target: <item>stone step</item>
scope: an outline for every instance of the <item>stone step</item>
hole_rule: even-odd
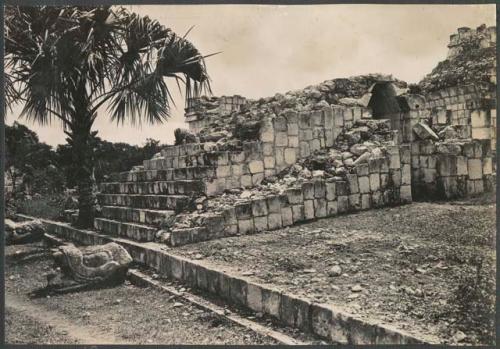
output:
[[[206,189],[204,182],[200,180],[178,180],[174,181],[163,181],[141,182],[116,182],[100,183],[100,190],[102,193],[115,194],[157,194],[170,195],[181,194],[204,193]]]
[[[130,238],[131,239],[142,242],[147,241],[154,241],[158,228],[132,223],[125,222],[121,222],[109,219],[103,218],[94,218],[94,225],[95,229],[106,234],[113,235]]]
[[[129,207],[115,206],[102,206],[102,214],[104,218],[122,221],[139,223],[157,226],[162,220],[176,214],[171,210],[159,210],[141,209]]]
[[[211,151],[209,152],[202,152],[195,155],[173,156],[163,156],[143,161],[144,169],[147,170],[162,170],[174,168],[183,168],[197,166],[221,166],[226,165],[231,162],[240,163],[244,163],[247,157],[244,151]]]
[[[134,182],[157,181],[187,180],[194,180],[199,179],[199,180],[215,178],[216,174],[215,168],[211,166],[194,166],[190,167],[162,170],[152,170],[130,171],[111,174],[111,181],[116,182]]]
[[[178,212],[182,211],[188,204],[190,200],[189,196],[183,195],[147,195],[125,194],[98,194],[97,196],[100,204],[106,206],[124,206],[136,208],[171,210]]]

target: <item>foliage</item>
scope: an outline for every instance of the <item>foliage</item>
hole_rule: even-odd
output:
[[[107,103],[111,119],[122,123],[128,118],[134,125],[144,120],[151,123],[162,122],[169,118],[171,94],[164,78],[173,78],[179,87],[184,83],[187,97],[196,96],[209,86],[203,57],[191,43],[154,20],[131,13],[124,9],[107,6],[92,7],[78,6],[57,7],[51,6],[33,7],[5,7],[5,50],[7,101],[9,106],[15,103],[23,103],[22,116],[42,124],[49,124],[55,119],[61,122],[71,151],[71,160],[78,170],[73,172],[79,195],[79,226],[92,227],[95,201],[93,186],[95,157],[93,150],[97,131],[91,131],[99,109]]]
[[[33,193],[53,193],[60,192],[64,186],[64,179],[57,166],[57,155],[49,145],[40,142],[36,133],[30,130],[25,126],[18,123],[14,122],[12,126],[5,125],[6,162],[5,167],[6,172],[13,185],[13,191],[24,190]],[[21,187],[16,187],[20,181]]]
[[[467,271],[459,275],[458,284],[449,302],[455,306],[453,313],[457,319],[459,327],[465,332],[474,333],[479,342],[491,344],[495,339],[495,276],[492,272],[490,275],[487,271],[494,270],[493,265],[487,266],[485,260],[478,258],[473,265],[469,267]]]
[[[160,151],[163,147],[158,140],[148,138],[143,146],[132,145],[125,143],[114,143],[103,140],[98,137],[94,137],[93,142],[93,148],[95,155],[95,178],[97,182],[101,182],[112,173],[127,171],[135,165],[140,165],[144,159],[148,159]],[[58,158],[58,162],[61,167],[67,182],[67,187],[72,188],[76,187],[75,172],[79,170],[72,160],[70,145],[59,145],[56,150]]]

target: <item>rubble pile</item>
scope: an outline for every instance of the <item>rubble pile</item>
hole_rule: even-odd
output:
[[[374,158],[382,158],[387,156],[386,145],[393,145],[393,135],[388,120],[378,120],[368,119],[356,121],[353,128],[344,131],[338,137],[333,147],[323,149],[316,151],[310,156],[299,160],[294,164],[286,168],[275,176],[266,177],[259,185],[246,189],[240,188],[227,190],[219,196],[210,198],[204,197],[197,199],[196,207],[193,211],[182,213],[176,216],[174,221],[170,228],[175,229],[191,228],[202,225],[205,217],[223,212],[241,202],[283,194],[286,190],[299,186],[305,182],[318,179],[329,181],[345,181],[348,174],[356,172],[356,166],[365,163]]]
[[[484,24],[465,37],[461,37],[459,42],[453,45],[457,47],[449,47],[458,51],[445,60],[440,62],[435,69],[419,83],[420,88],[427,93],[433,92],[447,87],[460,85],[477,84],[483,84],[490,87],[491,91],[495,91],[495,76],[496,46],[493,41],[491,44],[485,44],[488,40],[489,31]]]
[[[265,118],[274,118],[292,111],[303,111],[318,110],[331,105],[358,106],[368,106],[370,89],[375,83],[383,81],[391,81],[396,88],[407,89],[407,83],[396,79],[389,75],[371,74],[359,76],[328,80],[316,85],[309,86],[301,90],[290,91],[283,94],[278,93],[271,97],[261,98],[257,100],[248,100],[237,110],[227,113],[216,113],[216,107],[217,103],[214,98],[202,98],[208,107],[213,107],[213,113],[208,109],[204,109],[206,113],[209,113],[210,123],[200,131],[199,136],[202,142],[212,141],[221,144],[227,143],[230,139],[249,140],[254,140],[258,138],[261,122]]]

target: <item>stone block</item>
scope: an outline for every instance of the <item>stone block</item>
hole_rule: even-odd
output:
[[[260,198],[252,200],[252,214],[254,217],[257,216],[266,216],[268,213],[267,207],[267,203],[265,198]]]
[[[241,234],[247,234],[252,233],[255,231],[253,221],[253,219],[249,218],[250,219],[246,219],[238,220],[238,233]]]
[[[262,297],[263,299],[262,292],[262,287],[259,285],[252,283],[248,282],[250,283],[247,283],[246,302],[246,306],[252,310],[256,312],[263,312],[263,304]]]
[[[291,136],[298,136],[299,132],[299,127],[297,123],[289,123],[288,126],[288,135]]]
[[[231,278],[230,276],[224,273],[220,273],[219,276],[219,285],[220,287],[218,295],[222,298],[227,300],[231,300],[230,296]]]
[[[289,188],[291,189],[287,189],[286,192],[287,198],[289,203],[294,205],[303,203],[303,198],[302,189],[300,188]]]
[[[369,194],[361,194],[361,209],[363,210],[370,209],[371,207],[371,195]]]
[[[319,139],[312,139],[309,144],[311,152],[313,152],[321,149],[321,143]]]
[[[302,129],[310,128],[311,126],[311,118],[309,112],[301,112],[299,115],[299,127]]]
[[[288,139],[288,147],[293,148],[299,148],[299,138],[296,136],[289,136]],[[286,159],[286,152],[285,154],[285,161]]]
[[[356,211],[360,210],[361,206],[361,201],[360,203],[361,197],[360,199],[360,194],[352,194],[350,195],[349,196],[349,206],[350,210],[355,211]]]
[[[403,185],[410,184],[411,184],[411,166],[408,164],[406,164],[402,166],[401,173],[401,181]]]
[[[218,166],[216,170],[216,175],[218,178],[225,177],[229,177],[231,174],[231,167],[227,165],[225,166]]]
[[[303,221],[305,218],[305,209],[304,205],[293,205],[292,207],[293,221],[294,223]]]
[[[301,141],[299,145],[299,149],[300,157],[306,157],[310,155],[311,153],[310,146],[309,148],[309,143],[305,141]]]
[[[275,146],[280,147],[286,147],[288,144],[288,134],[285,132],[277,132],[275,136]]]
[[[444,176],[444,177],[457,175],[457,157],[452,155],[447,155],[441,154],[443,155],[438,155],[437,160],[437,167],[438,173],[440,176]]]
[[[314,219],[315,217],[314,204],[314,200],[310,199],[311,200],[304,200],[304,211],[305,219],[307,220]]]
[[[224,223],[227,225],[233,224],[237,224],[237,220],[236,211],[234,207],[232,207],[224,210],[222,214],[224,219]]]
[[[310,310],[311,304],[310,302],[288,294],[282,294],[281,296],[280,319],[287,325],[307,331],[311,329],[310,314]]]
[[[472,138],[475,139],[490,139],[491,137],[491,127],[487,127],[475,128],[473,126],[472,131]]]
[[[322,180],[316,180],[313,182],[314,190],[314,198],[325,198],[326,192],[326,186],[324,181]]]
[[[263,142],[267,142],[271,143],[274,142],[274,128],[272,124],[271,120],[267,120],[265,119],[260,131],[260,140]]]
[[[433,130],[426,124],[422,122],[419,122],[412,128],[414,133],[416,134],[418,138],[422,140],[431,139],[438,141],[440,139],[439,138]]]
[[[317,304],[313,303],[311,306],[311,324],[313,333],[321,337],[326,338],[330,338],[330,332],[332,321],[332,311],[325,305]]]
[[[358,193],[359,191],[358,180],[358,176],[355,174],[347,174],[347,180],[349,187],[349,191],[351,194]]]
[[[380,185],[381,189],[386,189],[389,185],[389,175],[385,173],[381,173],[380,176]]]
[[[302,190],[304,199],[314,199],[314,183],[312,182],[305,182],[303,183],[302,184]]]
[[[334,182],[327,182],[325,183],[326,191],[326,198],[328,201],[332,201],[336,199],[336,183]]]
[[[331,107],[330,107],[323,109],[323,112],[324,126],[326,129],[330,129],[334,127],[334,116],[333,111]]]
[[[275,195],[275,196],[268,197],[266,200],[267,200],[268,212],[271,213],[280,213],[281,211],[281,201],[280,197]]]
[[[343,213],[348,212],[349,208],[349,197],[346,195],[341,195],[337,197],[337,208],[338,213]]]
[[[266,231],[269,229],[268,224],[268,217],[266,216],[258,216],[260,217],[255,217],[253,218],[254,226],[255,231],[258,232]]]
[[[263,154],[265,156],[273,156],[274,158],[274,143],[264,143],[262,144]]]
[[[231,172],[233,176],[241,177],[244,173],[243,172],[244,166],[241,164],[234,164],[236,165],[231,165]]]
[[[257,160],[253,160],[255,161],[252,161],[248,164],[250,173],[253,174],[260,173],[264,172],[264,165],[263,161]]]
[[[264,177],[264,174],[265,173],[262,172],[258,173],[252,174],[252,186],[255,186],[259,184],[263,181]]]
[[[370,191],[370,180],[368,176],[360,176],[362,177],[358,177],[359,187],[359,192],[362,193],[369,193]]]
[[[231,277],[230,279],[229,277],[230,291],[230,298],[235,304],[240,305],[246,305],[247,297],[247,283],[243,280],[236,278]]]
[[[485,188],[483,180],[475,180],[474,183],[475,193],[478,194],[483,193],[485,190]]]
[[[284,161],[287,165],[291,165],[295,163],[297,159],[297,152],[296,148],[285,148],[284,153]]]
[[[242,202],[235,205],[235,213],[238,220],[251,218],[252,214],[252,203],[250,202]]]
[[[264,168],[267,169],[274,169],[275,165],[275,157],[271,156],[265,156],[264,159]]]
[[[286,118],[282,117],[283,116],[279,116],[275,118],[274,117],[273,122],[275,131],[279,131],[279,132],[283,131],[287,131],[287,122]]]
[[[282,227],[294,225],[292,224],[294,223],[293,218],[292,207],[282,207],[281,210],[281,215]]]
[[[431,169],[425,168],[427,169],[423,169],[423,181],[426,183],[433,183],[435,182],[437,177],[437,173],[436,169]]]
[[[281,228],[282,226],[281,213],[270,213],[268,216],[268,226],[270,230],[277,229]]]
[[[469,159],[468,162],[468,171],[469,179],[473,180],[478,179],[482,179],[482,173],[483,167],[480,159]]]
[[[321,199],[317,199],[313,200],[314,202],[314,206],[315,216],[318,218],[326,217],[327,213],[327,201],[323,198]]]
[[[241,187],[246,188],[251,187],[252,185],[252,176],[250,175],[243,175],[240,180],[241,186]]]
[[[412,200],[411,185],[405,185],[400,187],[400,196],[401,202],[406,203],[410,203]]]
[[[356,172],[358,175],[359,176],[368,176],[369,174],[369,167],[368,163],[359,163],[361,164],[356,164]],[[399,160],[399,156],[398,154],[398,158]],[[399,169],[399,164],[398,167]]]
[[[340,196],[344,196],[349,195],[349,186],[347,182],[345,181],[337,181],[336,184],[336,193],[337,197]]]
[[[338,205],[337,201],[328,201],[327,204],[327,216],[334,216],[338,214]]]
[[[472,111],[471,112],[471,124],[473,128],[489,127],[490,125],[490,118],[487,111],[485,110],[474,110]]]
[[[369,179],[370,177],[370,191],[374,192],[380,189],[380,177],[379,173],[371,173]]]
[[[482,159],[483,165],[483,175],[491,175],[492,173],[492,159],[489,157]]]
[[[368,164],[369,168],[369,172],[370,174],[375,173],[380,173],[380,164],[381,162],[379,158],[371,158],[373,159],[369,159]]]
[[[457,168],[457,175],[461,176],[463,175],[467,175],[468,171],[468,167],[467,160],[464,156],[457,156],[456,164]]]
[[[263,312],[272,316],[279,320],[280,315],[281,295],[280,291],[276,289],[262,288],[262,304]]]

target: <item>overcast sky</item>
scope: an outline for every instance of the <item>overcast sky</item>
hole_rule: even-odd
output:
[[[126,6],[131,10],[156,19],[179,34],[184,34],[191,26],[196,25],[188,37],[203,54],[223,52],[207,59],[207,66],[215,96],[239,94],[251,98],[263,97],[290,90],[298,89],[330,79],[369,73],[388,73],[407,82],[417,82],[441,60],[445,59],[450,35],[459,27],[466,26],[475,28],[484,22],[487,26],[495,25],[495,5],[306,5],[288,6],[266,5],[143,5],[139,6]],[[142,144],[147,137],[157,139],[164,143],[173,143],[173,130],[178,127],[187,127],[183,120],[184,99],[178,92],[175,96],[177,108],[172,109],[172,119],[161,125],[144,125],[140,128],[126,125],[120,126],[110,122],[103,107],[94,126],[101,138],[114,142],[127,142],[133,144]],[[58,123],[43,127],[18,120],[36,131],[42,141],[54,146],[65,142],[65,136]],[[16,108],[13,113],[7,113],[7,123],[11,124],[17,117],[21,108]],[[170,81],[173,90],[177,90],[175,81]]]

